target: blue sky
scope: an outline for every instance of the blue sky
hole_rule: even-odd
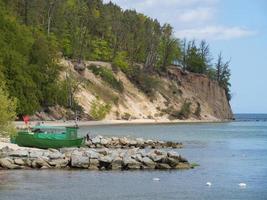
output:
[[[209,42],[214,58],[221,50],[226,61],[231,58],[231,67],[232,75],[231,80],[233,97],[231,103],[234,113],[267,113],[267,0],[114,0],[112,1],[125,9],[134,9],[147,15],[153,18],[157,18],[162,23],[170,23],[174,28],[176,36],[180,38],[197,39],[205,39]],[[109,2],[109,0],[104,0],[104,2]]]

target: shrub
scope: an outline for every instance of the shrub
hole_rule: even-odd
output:
[[[132,115],[128,113],[124,113],[121,118],[124,120],[130,120],[131,116]]]
[[[195,115],[199,118],[201,117],[201,106],[199,102],[197,102],[197,106],[195,111],[194,114]]]
[[[13,124],[12,124],[16,117],[16,100],[14,99],[9,98],[8,94],[0,87],[0,127],[0,135],[12,135],[16,132],[14,127]]]
[[[191,102],[184,102],[184,103],[179,111],[175,111],[171,113],[171,117],[181,119],[188,119],[191,113]]]
[[[112,62],[112,66],[115,68],[119,68],[120,69],[124,72],[126,72],[128,70],[129,66],[129,65],[127,61],[127,56],[126,52],[119,52],[114,58]]]
[[[112,87],[118,91],[121,92],[123,92],[124,88],[123,84],[121,80],[117,80],[114,75],[112,71],[112,70],[103,67],[92,65],[88,68],[96,75],[99,76]]]
[[[105,118],[108,113],[109,113],[111,109],[111,105],[109,104],[102,103],[97,99],[92,102],[90,115],[93,119],[94,120],[101,120]]]

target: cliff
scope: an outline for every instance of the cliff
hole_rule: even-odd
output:
[[[80,69],[78,66],[67,60],[62,60],[61,64],[63,68],[62,79],[64,79],[66,72],[72,74],[75,78],[76,82],[79,81],[79,88],[75,94],[75,98],[77,102],[81,107],[83,111],[82,119],[87,120],[89,119],[94,120],[106,119],[104,120],[135,119],[173,120],[178,119],[184,120],[186,119],[209,120],[225,120],[233,118],[232,111],[224,90],[214,81],[210,80],[207,76],[203,75],[186,72],[175,66],[170,66],[168,72],[164,75],[154,75],[155,84],[151,86],[153,89],[153,95],[145,93],[136,83],[132,81],[120,70],[112,71],[111,63],[85,61],[85,68]],[[113,74],[114,78],[123,86],[123,91],[113,86],[99,74],[96,74],[92,68],[99,68],[106,69]],[[53,115],[52,119],[58,119],[66,117],[61,108],[51,108]],[[46,119],[44,113],[38,113],[37,117]]]

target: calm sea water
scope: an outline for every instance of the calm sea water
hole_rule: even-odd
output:
[[[23,171],[0,171],[0,200],[24,200],[41,199],[48,200],[53,199],[58,200],[65,199],[76,200],[85,199],[100,200],[104,199],[115,200],[134,200],[193,199],[201,200],[208,199],[228,199],[242,200],[247,199],[267,200],[267,122],[263,120],[251,120],[247,121],[243,119],[229,123],[195,124],[157,125],[143,125],[99,126],[81,128],[80,134],[84,134],[90,131],[91,136],[96,134],[151,138],[157,139],[181,141],[185,144],[185,148],[177,151],[193,162],[200,164],[200,166],[192,170],[180,171],[126,171],[122,172],[118,171],[96,172],[75,170],[67,171],[48,171],[35,170]],[[246,183],[247,187],[242,189],[237,185],[242,182]],[[212,183],[211,187],[205,186],[208,181]],[[160,178],[160,181],[152,181],[155,177]]]

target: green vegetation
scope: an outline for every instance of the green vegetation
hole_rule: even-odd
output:
[[[197,106],[195,111],[194,114],[195,116],[196,114],[196,117],[200,118],[201,116],[201,106],[199,102],[197,102]]]
[[[80,61],[84,59],[89,60],[99,60],[111,62],[114,68],[121,69],[130,79],[134,83],[149,96],[153,96],[155,90],[158,86],[157,76],[167,75],[169,65],[177,63],[185,70],[192,72],[205,74],[217,82],[225,89],[227,97],[230,101],[230,77],[229,62],[224,62],[220,53],[217,63],[213,64],[209,46],[205,41],[198,43],[194,41],[182,41],[174,37],[173,28],[168,24],[161,25],[158,21],[132,10],[123,10],[112,2],[105,4],[100,0],[22,0],[0,0],[0,74],[6,85],[6,90],[10,97],[17,99],[16,113],[20,117],[27,114],[31,115],[40,110],[51,106],[58,105],[73,109],[75,104],[73,93],[76,87],[71,87],[68,81],[63,83],[59,81],[60,68],[57,64],[59,59],[63,57]],[[119,92],[123,92],[123,84],[115,78],[111,70],[101,68],[92,70]],[[179,116],[186,117],[188,113],[185,108]]]
[[[171,114],[170,114],[172,118],[181,119],[188,119],[191,113],[191,102],[186,102],[188,101],[184,102],[179,111],[172,111]]]
[[[100,99],[97,99],[92,102],[90,116],[91,116],[93,120],[101,120],[105,118],[108,113],[109,113],[111,109],[111,105],[109,104],[102,103],[98,100]]]
[[[123,92],[124,89],[123,84],[121,81],[116,79],[112,71],[113,70],[111,70],[107,68],[94,65],[92,65],[88,67],[95,75],[99,76],[112,87],[120,92]]]
[[[2,90],[4,89],[0,87],[0,127],[0,136],[3,135],[13,135],[11,134],[15,133],[15,127],[14,127],[12,122],[15,120],[16,116],[16,100],[9,97],[9,96],[6,91]]]

